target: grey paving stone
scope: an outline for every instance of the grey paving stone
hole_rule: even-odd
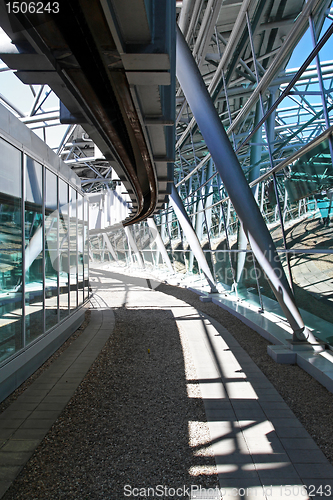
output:
[[[283,453],[285,450],[280,440],[276,438],[272,438],[268,439],[264,436],[259,436],[257,437],[245,437],[246,443],[250,450],[251,454],[266,454],[268,455],[276,453]]]
[[[252,420],[263,421],[267,420],[265,414],[262,410],[258,409],[239,409],[235,408],[236,417],[241,420],[247,419]]]
[[[256,464],[256,468],[259,476],[261,479],[266,478],[273,476],[276,478],[281,478],[281,481],[287,479],[288,479],[288,482],[293,481],[297,483],[295,484],[301,483],[300,478],[298,474],[293,465],[289,463],[290,464],[280,463],[275,462],[270,464],[266,463],[261,467],[259,468],[258,464]]]
[[[271,419],[275,417],[284,418],[296,418],[292,411],[288,409],[283,409],[279,410],[273,409],[264,409],[265,414],[267,417],[267,418]]]
[[[289,456],[286,452],[273,452],[271,453],[267,453],[259,454],[261,453],[252,454],[252,458],[254,463],[257,464],[271,464],[273,468],[273,464],[279,463],[283,463],[287,465],[291,465],[292,463]]]
[[[41,440],[33,440],[23,439],[19,440],[15,439],[9,439],[1,451],[16,452],[25,452],[34,451],[37,446],[39,445],[40,441]]]
[[[7,483],[9,479],[14,479],[18,474],[22,468],[22,466],[0,466],[0,483],[4,481],[7,481]]]
[[[318,447],[312,439],[292,438],[281,438],[281,442],[284,447],[287,451],[292,450],[316,450],[320,449]]]
[[[286,410],[290,411],[289,407],[287,405],[284,401],[273,401],[275,402],[269,401],[261,401],[260,403],[261,407],[265,410]]]
[[[43,439],[46,434],[48,429],[20,429],[20,428],[14,432],[11,438],[11,439],[16,440],[20,440],[24,439],[31,440],[39,440]]]
[[[38,391],[39,392],[47,392],[58,382],[56,381],[52,381],[50,382],[42,382],[34,383],[34,390]]]
[[[261,407],[258,401],[259,400],[248,400],[244,398],[244,399],[239,400],[231,399],[230,401],[232,405],[233,408],[239,410],[239,409],[256,410],[260,412],[262,412]]]
[[[7,419],[2,419],[1,422],[0,427],[1,425],[1,429],[17,429],[23,423],[25,419],[20,418],[14,419],[9,418]]]
[[[36,400],[40,400],[50,391],[47,389],[35,389],[33,384],[25,391],[25,395],[28,397],[32,398],[36,398]]]
[[[19,411],[33,411],[38,405],[38,403],[36,402],[29,403],[27,402],[22,402],[21,400],[17,400],[10,405],[10,409],[12,410]]]
[[[50,429],[54,422],[54,419],[34,419],[28,418],[20,427],[20,429]]]
[[[251,381],[252,385],[256,391],[260,389],[260,390],[265,389],[274,389],[273,385],[266,379],[257,379],[259,380]]]
[[[291,461],[295,464],[309,463],[310,464],[325,464],[329,463],[327,459],[323,453],[320,449],[316,450],[288,450],[288,454]]]
[[[24,419],[28,417],[30,415],[31,411],[27,410],[20,410],[22,409],[12,410],[10,406],[9,408],[4,411],[0,416],[0,428],[3,420],[12,419],[14,420],[19,419]]]
[[[203,404],[204,402],[205,409],[217,410],[219,409],[223,410],[224,409],[228,410],[232,409],[232,407],[230,401],[223,401],[220,399],[211,399],[205,398],[207,399],[203,399]]]
[[[31,456],[33,452],[3,452],[1,449],[0,454],[0,466],[14,466],[21,465],[23,466],[28,461]]]
[[[269,435],[269,439],[275,438],[276,440],[277,436],[275,430],[272,424],[268,420],[264,421],[248,420],[242,420],[238,422],[239,429],[240,428],[243,434],[246,438],[250,438],[263,437]]]
[[[60,382],[50,391],[50,394],[57,391],[72,391],[76,390],[76,389],[79,384],[77,383],[72,383],[64,381]]]
[[[228,455],[218,453],[218,449],[215,449],[215,447],[213,447],[215,459],[217,464],[252,464],[252,460],[250,455],[249,454],[239,453],[238,452],[226,454]]]
[[[67,395],[48,395],[42,402],[42,404],[52,403],[56,403],[63,404],[65,407],[71,398],[71,395],[65,394]]]
[[[59,389],[55,388],[50,392],[48,396],[51,397],[59,397],[63,396],[66,397],[66,396],[70,398],[74,393],[76,389],[69,389],[67,390],[63,389]]]
[[[329,477],[333,479],[333,467],[329,464],[317,464],[311,463],[313,464],[294,464],[295,468],[302,479],[303,478],[309,478],[324,479]]]
[[[14,430],[11,428],[0,428],[0,439],[2,442],[5,441],[13,434]]]
[[[58,402],[60,403],[54,402],[42,402],[37,406],[36,411],[48,411],[61,412],[65,406],[63,402]]]
[[[227,478],[230,479],[242,479],[244,484],[247,479],[256,479],[258,476],[257,472],[254,467],[253,463],[249,463],[249,470],[244,470],[243,464],[236,464],[230,463],[232,464],[217,464],[217,471],[219,480]]]
[[[291,418],[282,418],[274,417],[270,419],[270,420],[275,427],[280,427],[278,428],[285,427],[290,428],[294,427],[299,428],[303,428],[303,427],[299,420],[294,416]]]
[[[61,412],[61,409],[55,410],[40,410],[38,409],[31,413],[29,419],[40,419],[45,420],[45,419],[49,420],[53,419],[56,420]]]
[[[235,412],[234,412],[231,407],[230,409],[205,409],[207,419],[208,423],[210,421],[215,421],[234,420],[235,418]]]
[[[0,480],[0,498],[2,497],[9,488],[11,486],[12,482],[7,480]]]
[[[73,384],[79,385],[82,381],[84,377],[80,375],[70,374],[69,375],[65,374],[59,381],[59,383]]]
[[[257,388],[256,391],[258,398],[259,399],[264,396],[269,395],[277,395],[279,396],[276,390],[272,384],[269,387]]]
[[[283,438],[306,438],[311,439],[311,437],[307,431],[304,428],[300,427],[289,427],[291,428],[285,427],[279,427],[277,426],[275,427],[278,437]]]
[[[262,401],[272,402],[276,401],[277,402],[283,402],[283,398],[276,392],[275,393],[271,392],[266,393],[268,394],[262,394],[258,395],[258,400],[261,404]]]

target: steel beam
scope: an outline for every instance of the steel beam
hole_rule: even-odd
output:
[[[113,258],[117,263],[118,259],[118,258],[116,253],[112,246],[112,245],[107,234],[105,233],[103,233],[103,237],[104,243],[106,246],[108,250],[111,254]]]
[[[189,217],[185,209],[181,199],[176,188],[173,183],[170,198],[170,202],[175,213],[181,225],[191,249],[208,282],[211,289],[211,293],[216,293],[217,291],[215,283],[202,249],[198,238],[194,230]]]
[[[176,74],[208,148],[242,225],[253,252],[258,262],[265,274],[280,305],[293,331],[293,340],[297,341],[305,339],[314,344],[317,342],[314,336],[306,327],[296,305],[273,241],[239,163],[236,155],[229,140],[189,48],[180,30],[177,28],[176,59]]]
[[[174,271],[169,257],[161,237],[158,231],[157,227],[153,218],[147,218],[147,223],[150,229],[153,236],[159,251],[161,254],[163,259],[169,270],[174,275]]]
[[[138,266],[145,270],[145,266],[143,260],[131,231],[131,227],[125,226],[124,228],[130,249],[132,249],[133,252],[137,260]]]

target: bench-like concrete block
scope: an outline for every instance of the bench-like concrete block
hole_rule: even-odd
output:
[[[297,360],[297,356],[296,352],[291,351],[289,348],[283,345],[274,345],[270,346],[267,346],[267,351],[268,355],[272,357],[274,361],[280,364],[296,364]]]
[[[209,295],[201,295],[199,298],[200,301],[203,302],[212,302],[212,297]]]

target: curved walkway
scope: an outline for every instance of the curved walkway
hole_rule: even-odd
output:
[[[158,282],[116,274],[96,267],[90,273],[97,289],[92,300],[91,322],[81,335],[0,417],[0,495],[5,499],[87,499],[154,498],[257,499],[308,498],[303,485],[309,486],[314,498],[331,498],[333,489],[333,468],[278,393],[229,332],[217,322],[183,301],[157,290]]]

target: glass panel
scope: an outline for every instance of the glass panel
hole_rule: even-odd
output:
[[[286,233],[287,244],[289,249],[305,249],[309,248],[332,249],[333,245],[332,239],[333,235],[330,220],[333,213],[333,173],[332,162],[327,141],[324,141],[293,164],[285,173],[284,184],[288,194],[289,201],[294,207],[294,218],[289,221]]]
[[[71,187],[69,188],[70,198],[70,228],[69,232],[70,236],[70,309],[75,309],[77,306],[77,198],[76,200],[77,195],[76,191]]]
[[[83,284],[84,276],[84,264],[83,260],[84,252],[84,235],[83,212],[83,197],[78,193],[78,203],[77,207],[78,211],[78,305],[82,304],[84,300],[83,288],[84,282]]]
[[[45,311],[46,331],[55,325],[58,321],[58,246],[58,217],[57,202],[58,198],[57,185],[57,178],[55,174],[46,169],[45,173],[46,177],[45,189],[46,193],[45,202]]]
[[[29,343],[44,333],[44,315],[43,306],[44,302],[43,283],[43,223],[42,200],[42,166],[30,158],[25,155],[25,185],[26,189],[25,204],[25,331],[26,343]]]
[[[293,279],[295,296],[298,307],[309,314],[302,313],[306,325],[315,330],[315,335],[333,345],[332,322],[333,324],[333,255],[322,253],[296,253],[290,257],[290,262]]]
[[[69,312],[69,215],[68,192],[68,185],[61,179],[59,179],[59,288],[60,293],[59,298],[60,320],[67,316]]]
[[[22,195],[21,152],[4,141],[0,139],[0,261],[0,362],[23,347],[22,336],[22,204]]]
[[[88,247],[89,237],[88,230],[89,204],[88,199],[84,199],[84,299],[88,298],[89,292],[89,245]]]
[[[237,254],[233,251],[237,249],[238,218],[233,208],[232,204],[231,205],[230,201],[219,204],[220,215],[219,230],[220,234],[218,238],[215,239],[213,244],[214,254],[214,265],[217,282],[222,284],[224,288],[229,289],[233,286],[236,274],[236,270]]]
[[[95,235],[90,237],[90,241],[89,239],[92,255],[92,257],[95,262],[99,262],[101,259],[100,240],[99,236],[97,235]]]

